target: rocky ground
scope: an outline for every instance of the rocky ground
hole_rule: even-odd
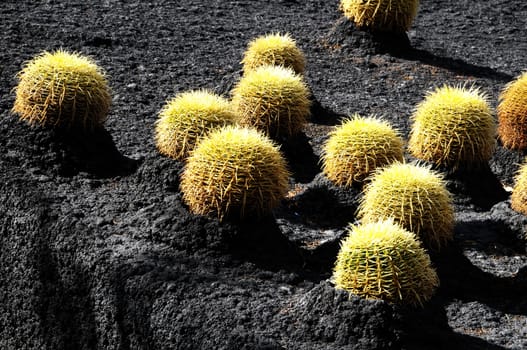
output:
[[[293,0],[173,1],[3,1],[0,5],[0,349],[7,349],[517,349],[527,348],[527,257],[524,238],[527,217],[510,210],[509,196],[514,174],[525,155],[498,147],[488,169],[448,175],[450,191],[454,194],[456,215],[455,242],[432,258],[442,283],[434,298],[422,308],[415,309],[357,298],[335,290],[328,281],[342,235],[354,216],[360,191],[336,188],[320,174],[320,147],[341,118],[354,112],[384,116],[407,137],[411,112],[429,89],[446,84],[474,84],[487,93],[494,108],[502,87],[527,68],[527,3],[521,0],[424,0],[408,37],[412,47],[373,44],[367,34],[354,30],[338,11],[338,1]],[[258,222],[224,223],[190,214],[181,200],[178,177],[183,165],[158,154],[153,141],[153,125],[164,102],[178,92],[205,87],[226,96],[241,74],[239,61],[250,39],[271,32],[290,32],[305,53],[308,61],[306,79],[314,95],[313,117],[302,136],[282,148],[293,172],[290,195],[272,216]],[[61,48],[92,56],[107,72],[113,93],[112,111],[104,128],[91,134],[75,134],[29,127],[10,112],[14,99],[15,75],[25,62],[41,51]]]

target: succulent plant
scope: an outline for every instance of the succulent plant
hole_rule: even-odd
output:
[[[470,88],[443,86],[428,94],[424,100],[418,104],[412,117],[413,123],[408,144],[408,148],[411,154],[417,158],[454,170],[463,167],[467,168],[476,167],[486,163],[492,156],[496,146],[496,124],[486,96],[476,88]]]
[[[322,170],[329,180],[340,186],[347,186],[364,181],[377,167],[381,167],[396,161],[403,161],[404,146],[403,141],[394,129],[386,122],[374,117],[365,118],[355,113],[351,118],[346,120],[333,131],[324,146],[322,159],[323,163]]]
[[[243,218],[251,216],[264,216],[277,206],[287,193],[289,173],[285,161],[276,145],[267,137],[255,129],[236,126],[226,126],[210,133],[200,141],[189,157],[181,177],[180,185],[184,200],[192,212],[196,214],[217,216],[221,221],[225,218]]]
[[[431,264],[430,257],[420,244],[414,234],[404,229],[390,220],[386,220],[355,226],[351,226],[348,235],[343,241],[334,267],[333,280],[335,287],[366,298],[380,299],[394,303],[414,305],[421,305],[426,301],[430,299],[439,283],[438,275]]]
[[[202,90],[184,92],[177,95],[166,103],[159,114],[159,117],[156,123],[155,136],[156,145],[160,153],[178,160],[184,160],[195,146],[198,140],[212,130],[226,125],[235,123],[236,116],[231,104],[227,99],[208,91]]]
[[[417,13],[419,5],[419,0],[341,0],[340,7],[346,17],[353,21],[358,28],[366,28],[371,30],[380,31],[405,32],[409,30]]]
[[[274,139],[284,139],[299,133],[303,128],[310,114],[310,106],[309,91],[301,76],[294,73],[291,69],[279,66],[266,65],[259,67],[243,76],[232,91],[232,102],[238,117],[238,123],[243,126],[254,127]]]
[[[504,146],[510,149],[523,150],[527,149],[527,72],[525,72],[507,85],[500,94],[498,108],[498,134]]]
[[[295,73],[300,74],[304,73],[306,62],[304,54],[299,48],[293,38],[288,34],[281,34],[277,33],[258,37],[250,42],[246,50],[242,61],[244,73],[263,65],[278,65],[293,69]]]
[[[515,182],[511,196],[511,205],[512,209],[525,215],[527,215],[527,160],[521,166],[515,178]]]
[[[111,103],[110,90],[103,70],[99,67],[89,58],[76,53],[70,53],[63,50],[59,50],[52,52],[44,52],[29,61],[17,75],[19,82],[16,88],[16,99],[12,110],[22,119],[33,125],[40,125],[48,127],[77,127],[89,129],[102,125],[107,117]]]
[[[406,229],[416,234],[428,249],[438,250],[453,238],[454,214],[450,195],[441,176],[428,168],[420,165],[405,163],[393,163],[387,167],[377,170],[373,176],[371,182],[367,184],[358,211],[358,216],[364,224],[381,220],[392,219]]]

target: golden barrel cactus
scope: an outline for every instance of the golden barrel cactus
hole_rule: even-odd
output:
[[[288,34],[270,34],[258,37],[250,42],[244,54],[242,61],[244,72],[246,73],[262,65],[276,65],[291,68],[296,74],[303,74],[305,69],[306,62],[304,54],[299,48],[293,38]]]
[[[439,283],[437,274],[431,263],[429,255],[421,246],[415,235],[389,220],[355,226],[351,226],[348,235],[341,244],[333,272],[333,280],[335,287],[365,298],[380,299],[393,303],[421,306],[431,298]]]
[[[184,160],[195,146],[198,140],[212,130],[227,125],[235,123],[236,116],[231,104],[227,99],[206,90],[198,90],[194,91],[190,91],[179,94],[167,102],[160,112],[155,128],[155,139],[156,145],[160,153],[178,160]]]
[[[232,102],[238,117],[238,123],[243,126],[254,127],[274,139],[284,139],[297,134],[302,130],[310,114],[310,106],[309,91],[302,77],[294,73],[291,69],[279,66],[265,65],[257,68],[245,74],[232,91]]]
[[[341,0],[340,7],[346,17],[355,23],[357,27],[378,31],[404,32],[409,30],[417,14],[419,4],[419,0]]]
[[[16,99],[12,110],[22,119],[33,125],[40,125],[48,127],[77,127],[89,129],[102,125],[107,118],[111,102],[110,92],[104,71],[95,64],[93,60],[77,53],[70,53],[63,50],[58,50],[54,52],[44,52],[29,61],[17,75],[19,82],[16,88]]]
[[[527,162],[524,162],[519,169],[515,179],[515,182],[511,196],[511,205],[512,209],[525,215],[527,215]]]
[[[322,169],[327,178],[337,185],[348,187],[355,183],[361,183],[378,167],[384,166],[396,161],[403,161],[404,145],[403,141],[396,131],[386,122],[374,117],[364,117],[357,114],[346,120],[333,131],[324,146],[322,159],[323,163]]]
[[[486,96],[476,88],[470,88],[443,86],[428,94],[424,100],[418,104],[412,117],[413,123],[411,127],[408,149],[414,157],[430,162],[436,165],[455,170],[459,168],[468,168],[481,165],[487,162],[492,156],[496,146],[496,124],[493,113]]]
[[[276,145],[267,137],[255,129],[233,126],[227,126],[210,133],[200,141],[189,157],[181,177],[181,189],[184,200],[194,214],[217,216],[221,221],[225,218],[242,218],[254,216],[259,217],[267,214],[281,202],[287,192],[289,175],[285,161]]]
[[[358,210],[358,216],[364,224],[381,220],[392,219],[406,229],[416,234],[422,241],[425,247],[435,250],[439,249],[453,238],[454,214],[451,197],[441,176],[428,168],[414,164],[402,163],[394,163],[375,172],[371,182],[367,185]]]
[[[523,150],[527,149],[527,71],[505,86],[499,97],[499,102],[497,110],[498,118],[498,134],[503,144],[506,148],[518,150]]]

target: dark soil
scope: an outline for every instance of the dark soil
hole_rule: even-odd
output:
[[[350,113],[383,115],[407,137],[411,111],[429,89],[446,84],[475,84],[488,94],[494,108],[502,87],[527,68],[527,2],[523,0],[424,0],[409,35],[390,36],[360,32],[340,16],[337,0],[138,1],[57,1],[3,0],[0,11],[0,349],[444,349],[527,349],[527,255],[525,249],[526,217],[511,210],[509,198],[513,177],[525,155],[499,148],[487,168],[448,174],[449,188],[455,197],[456,223],[454,243],[432,257],[442,284],[431,301],[418,309],[361,299],[335,290],[328,280],[346,226],[353,221],[361,189],[346,190],[333,186],[320,174],[319,153],[329,131]],[[303,135],[281,146],[293,172],[290,195],[271,217],[240,223],[218,221],[190,214],[180,198],[179,177],[183,164],[159,155],[153,143],[153,125],[164,102],[178,92],[205,87],[226,95],[241,75],[239,61],[250,38],[270,32],[290,32],[308,59],[306,78],[314,96],[313,116]],[[108,73],[114,101],[106,127],[93,133],[30,128],[10,112],[14,99],[15,75],[24,63],[42,50],[71,49],[93,57]]]

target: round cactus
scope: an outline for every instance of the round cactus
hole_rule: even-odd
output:
[[[364,118],[357,114],[346,120],[332,132],[324,147],[322,159],[323,163],[322,170],[329,180],[340,186],[350,186],[355,183],[360,183],[377,167],[381,167],[396,161],[403,161],[404,146],[403,141],[397,133],[388,123],[373,117]]]
[[[291,69],[279,66],[266,65],[249,72],[241,79],[232,91],[232,102],[239,119],[238,123],[243,126],[253,127],[263,132],[274,139],[283,139],[299,133],[303,128],[310,114],[310,108],[309,91],[301,76],[294,73]]]
[[[293,69],[295,73],[303,75],[306,63],[304,53],[298,47],[289,34],[269,34],[256,38],[250,42],[242,60],[243,68],[246,73],[251,70],[263,65],[278,65]]]
[[[350,226],[349,234],[343,241],[334,267],[333,278],[336,288],[367,298],[380,299],[394,303],[414,305],[421,305],[426,301],[430,299],[439,283],[439,279],[431,264],[430,258],[426,252],[420,245],[414,234],[404,229],[390,220],[386,220],[357,226]]]
[[[525,162],[520,168],[516,176],[515,181],[514,187],[511,196],[511,205],[512,209],[525,215],[527,215],[527,162]]]
[[[500,95],[498,109],[498,134],[504,146],[510,149],[523,150],[527,149],[527,71],[512,82],[507,84]]]
[[[496,125],[491,108],[485,95],[475,88],[468,88],[443,86],[428,94],[424,100],[417,107],[412,117],[413,121],[408,146],[410,153],[417,158],[454,170],[461,167],[468,168],[484,164],[491,158],[496,146]]]
[[[416,234],[423,242],[425,247],[436,250],[453,238],[454,214],[450,195],[441,176],[428,168],[413,164],[394,163],[375,172],[371,182],[367,185],[358,210],[358,215],[363,223],[368,223],[391,218],[406,229]]]
[[[276,145],[266,136],[254,129],[235,126],[227,126],[210,133],[200,141],[189,157],[182,175],[181,186],[183,198],[193,213],[204,215],[215,215],[221,220],[227,217],[234,217],[262,216],[269,213],[273,208],[277,206],[287,193],[289,173],[285,161]]]
[[[78,127],[89,129],[102,125],[107,117],[111,102],[111,97],[105,74],[92,60],[77,53],[71,53],[61,50],[53,52],[44,52],[28,62],[18,75],[19,82],[16,88],[16,98],[12,112],[19,114],[21,120],[26,120],[29,124],[53,127]]]
[[[156,123],[155,138],[156,144],[159,152],[165,155],[178,160],[182,160],[186,158],[194,147],[199,138],[216,128],[235,123],[236,117],[230,102],[226,99],[211,92],[203,90],[184,92],[176,96],[166,103],[160,113]]]
[[[355,23],[358,28],[366,28],[372,30],[381,31],[404,32],[409,30],[417,13],[419,4],[419,0],[341,0],[340,7],[346,17]]]

